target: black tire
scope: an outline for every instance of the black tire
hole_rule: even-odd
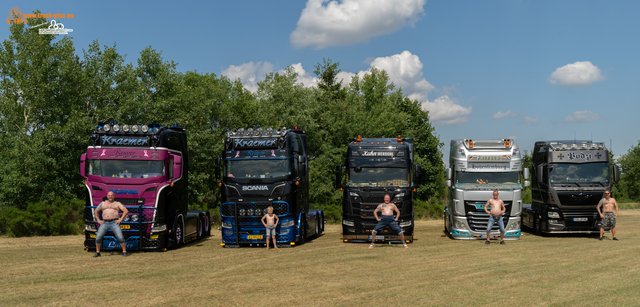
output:
[[[541,227],[541,219],[539,218],[537,213],[536,212],[534,216],[533,227],[533,231],[536,235],[540,235],[542,234]]]
[[[324,231],[324,217],[323,213],[321,214],[320,215],[320,233],[323,233]]]
[[[204,217],[203,215],[199,215],[197,219],[197,230],[196,228],[197,239],[201,239],[204,235]]]
[[[184,230],[184,226],[182,220],[178,218],[176,218],[172,235],[174,248],[178,248],[182,245],[184,244],[183,239]]]
[[[204,237],[205,235],[207,237],[211,235],[211,222],[210,217],[208,212],[204,214],[203,220],[204,232]]]
[[[316,215],[315,220],[315,236],[318,237],[320,233],[320,227],[319,225],[320,219],[319,215]]]
[[[446,234],[447,234],[448,237],[449,235],[449,231],[447,218],[446,213],[444,214],[443,215],[444,229]]]
[[[300,237],[299,244],[302,245],[306,240],[307,234],[307,230],[306,219],[302,219],[300,227],[301,227],[300,233]]]

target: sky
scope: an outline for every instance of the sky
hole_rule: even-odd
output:
[[[65,25],[79,55],[96,39],[101,45],[116,46],[119,54],[126,54],[126,61],[136,63],[139,53],[148,46],[162,53],[164,60],[174,60],[179,72],[194,71],[226,76],[233,80],[240,79],[247,89],[254,92],[267,73],[281,72],[290,65],[299,73],[299,81],[306,86],[315,86],[314,66],[326,58],[339,63],[340,77],[347,84],[356,73],[361,76],[374,67],[386,70],[392,82],[429,112],[436,134],[444,144],[442,153],[447,161],[450,139],[493,139],[512,138],[522,149],[532,151],[535,141],[583,139],[606,143],[617,156],[625,153],[640,140],[640,57],[640,1],[501,0],[491,1],[398,0],[282,1],[117,1],[100,2],[79,1],[5,1],[1,8],[9,19],[11,10],[17,7],[25,15],[37,10],[43,13],[73,14],[73,18],[46,18]],[[9,38],[8,23],[0,32],[0,40]]]

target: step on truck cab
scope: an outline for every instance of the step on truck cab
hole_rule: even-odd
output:
[[[413,139],[400,137],[394,138],[363,138],[359,136],[349,141],[346,161],[336,167],[335,187],[343,190],[343,208],[342,233],[344,242],[370,242],[371,234],[377,223],[373,213],[379,204],[384,203],[384,194],[389,194],[391,201],[399,208],[400,216],[397,222],[403,231],[407,243],[413,242],[414,234],[414,212],[413,203],[415,190],[419,183],[421,167],[414,163]],[[375,241],[401,243],[400,237],[388,226],[376,235]],[[343,169],[345,169],[346,183],[343,183]]]
[[[302,243],[310,237],[320,235],[324,229],[324,212],[320,210],[309,210],[309,181],[307,139],[305,131],[297,128],[292,129],[280,128],[276,129],[248,128],[234,129],[226,134],[224,149],[221,157],[216,160],[216,178],[221,179],[220,185],[222,198],[220,207],[222,240],[222,247],[265,246],[266,239],[266,230],[260,219],[267,213],[267,208],[271,206],[280,220],[276,228],[277,247],[287,247]]]
[[[572,140],[568,141],[542,141],[536,142],[532,156],[533,170],[532,205],[525,205],[523,213],[523,224],[538,233],[548,233],[552,234],[567,233],[599,233],[600,226],[597,205],[604,196],[604,190],[611,190],[613,184],[619,180],[619,168],[611,161],[609,153],[603,142],[595,142],[583,140]]]
[[[445,231],[452,239],[486,239],[489,216],[484,209],[487,201],[493,197],[493,191],[498,189],[500,198],[504,203],[506,210],[503,219],[505,230],[505,240],[519,240],[521,233],[522,193],[524,187],[530,186],[530,182],[521,178],[528,179],[529,175],[529,169],[523,169],[520,150],[512,139],[480,140],[463,139],[450,141],[450,157],[446,185],[449,189],[449,200],[444,213],[444,225]],[[490,232],[490,237],[500,237],[500,232],[496,222]]]
[[[166,126],[158,124],[142,125],[133,125],[113,123],[99,123],[90,136],[91,144],[81,158],[80,173],[86,180],[86,205],[84,210],[85,234],[85,250],[95,250],[96,231],[100,227],[95,218],[95,209],[106,197],[110,191],[115,193],[115,200],[120,202],[130,211],[120,224],[126,241],[127,250],[163,251],[170,247],[178,247],[185,242],[210,235],[210,214],[206,211],[188,210],[188,157],[186,129],[176,126]],[[112,232],[108,231],[103,240],[102,250],[117,250],[121,248]]]

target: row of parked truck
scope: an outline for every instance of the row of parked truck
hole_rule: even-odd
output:
[[[506,239],[519,239],[523,224],[539,232],[598,232],[596,203],[618,178],[618,167],[612,164],[605,144],[586,141],[565,141],[537,142],[533,151],[532,172],[523,167],[522,154],[512,139],[490,140],[451,140],[449,167],[446,171],[449,200],[444,213],[444,230],[454,239],[485,239],[488,219],[484,206],[494,190],[498,190],[507,210],[505,215]],[[95,209],[111,190],[130,211],[121,224],[128,250],[165,250],[211,234],[211,216],[206,210],[188,210],[188,157],[186,129],[176,126],[99,123],[90,137],[91,144],[81,158],[80,173],[85,179],[87,197],[84,212],[86,250],[95,250],[95,234],[100,225],[96,222]],[[265,229],[260,220],[271,206],[279,219],[275,237],[279,246],[293,246],[324,232],[324,211],[309,209],[309,156],[306,131],[296,128],[234,129],[226,134],[222,156],[216,160],[214,176],[220,181],[221,245],[226,247],[261,246],[265,245]],[[350,140],[345,161],[337,166],[335,172],[335,187],[343,192],[343,242],[369,242],[376,222],[373,212],[385,195],[389,195],[400,211],[398,222],[408,242],[412,242],[414,235],[414,194],[420,183],[421,167],[414,162],[414,140],[410,138],[363,138],[359,136]],[[376,234],[375,241],[400,242],[395,232],[386,229]],[[120,245],[109,231],[103,241],[103,250],[119,249]],[[522,191],[530,185],[531,172],[533,204],[522,204]],[[497,228],[491,232],[491,236],[499,235]]]

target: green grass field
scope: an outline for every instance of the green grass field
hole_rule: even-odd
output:
[[[94,259],[90,253],[83,251],[83,236],[19,238],[0,238],[0,305],[63,305],[131,305],[138,306],[167,305],[217,306],[236,305],[291,305],[354,306],[385,305],[482,306],[499,304],[505,306],[635,306],[639,305],[640,273],[640,210],[622,210],[618,220],[618,241],[612,241],[609,232],[605,241],[598,241],[596,236],[541,237],[525,232],[519,241],[508,241],[506,245],[493,244],[486,246],[480,241],[454,241],[444,236],[441,220],[417,221],[414,241],[407,250],[398,245],[379,245],[372,250],[365,244],[346,244],[341,242],[340,225],[327,225],[325,234],[303,245],[292,248],[266,251],[262,248],[224,249],[220,247],[219,231],[206,240],[192,243],[182,248],[161,253],[135,252],[125,259],[117,252],[104,252],[101,258]]]

